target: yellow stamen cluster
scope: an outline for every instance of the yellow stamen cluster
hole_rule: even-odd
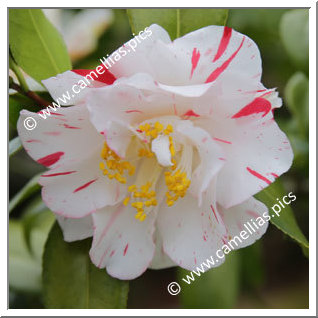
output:
[[[137,212],[135,216],[135,218],[140,220],[141,222],[144,221],[147,215],[144,212],[144,208],[145,208],[158,205],[157,204],[156,196],[156,192],[150,189],[152,185],[149,181],[146,184],[140,187],[140,190],[136,185],[132,185],[128,187],[128,191],[131,192],[131,196],[136,199],[138,199],[138,201],[133,202],[132,201],[131,206],[135,208]],[[130,200],[130,197],[126,197],[123,202],[124,205],[127,206]]]
[[[174,157],[175,155],[175,149],[173,144],[173,140],[171,136],[169,136],[169,148],[171,155],[171,157]]]
[[[151,141],[161,135],[165,135],[169,137],[169,150],[171,154],[171,161],[173,165],[169,169],[169,171],[165,172],[165,180],[168,190],[166,194],[167,199],[166,202],[168,206],[172,206],[180,197],[184,197],[190,185],[191,181],[187,178],[187,174],[183,170],[183,168],[177,168],[177,162],[175,158],[176,152],[171,134],[173,130],[171,123],[165,127],[160,122],[146,123],[138,127],[137,131],[143,134],[146,139],[142,148],[138,149],[138,157],[152,158],[156,155],[151,151]],[[142,164],[142,169],[136,181],[136,184],[130,185],[128,188],[129,195],[123,201],[124,206],[128,206],[128,204],[136,210],[135,218],[143,222],[153,207],[157,205],[156,192],[154,191],[156,183],[160,175],[163,168],[156,164],[154,159],[149,159],[153,161],[144,160]],[[105,176],[111,179],[115,179],[119,182],[125,184],[127,181],[124,175],[126,172],[130,175],[135,174],[135,167],[130,162],[122,160],[105,142],[101,154],[102,161],[100,162],[99,166]],[[144,184],[146,177],[149,181]],[[142,184],[142,186],[136,186]]]
[[[148,123],[139,126],[139,130],[144,133],[145,133],[146,136],[149,136],[154,139],[161,133],[168,135],[173,132],[173,128],[171,124],[168,124],[165,129],[164,126],[159,122],[154,122],[156,123],[152,125]]]
[[[144,148],[140,148],[138,152],[138,156],[141,157],[146,157],[150,158],[154,156],[154,153],[148,149]]]
[[[152,125],[148,123],[143,124],[145,125],[140,125],[138,131],[142,133],[145,133],[146,136],[150,137],[150,141],[153,139],[157,138],[160,133],[167,135],[168,135],[173,132],[173,128],[171,124],[168,124],[165,129],[164,126],[159,122],[154,122],[156,123]],[[138,152],[138,156],[141,157],[146,157],[150,158],[154,156],[154,154],[147,145],[144,145],[144,148],[140,148]],[[171,157],[175,155],[175,150],[173,145],[173,141],[171,136],[169,136],[169,141],[170,143],[169,148],[171,153]]]
[[[165,172],[165,181],[169,191],[166,192],[166,196],[167,198],[166,202],[168,206],[172,206],[181,196],[182,199],[185,195],[189,187],[191,182],[187,177],[186,173],[182,172],[178,169],[173,175],[170,171]]]
[[[133,175],[135,172],[135,167],[128,162],[129,161],[124,161],[111,149],[109,147],[105,141],[103,148],[101,152],[101,157],[104,161],[100,162],[99,166],[103,173],[105,175],[110,179],[114,179],[114,178],[119,182],[125,184],[126,182],[126,178],[122,175],[127,171],[129,175]]]

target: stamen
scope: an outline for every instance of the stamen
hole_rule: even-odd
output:
[[[123,175],[126,169],[129,175],[133,175],[135,172],[135,167],[128,162],[129,161],[124,161],[111,149],[109,147],[105,141],[104,144],[103,148],[101,152],[101,157],[104,161],[100,162],[99,164],[99,168],[103,171],[103,175],[107,175],[110,180],[114,179],[114,178],[119,182],[124,184],[127,182],[126,179]],[[105,162],[108,169],[113,171],[114,173],[112,174],[107,170],[105,166]]]
[[[158,121],[154,123],[145,123],[139,126],[136,130],[136,135],[132,139],[130,146],[127,152],[131,154],[129,161],[121,159],[105,142],[101,154],[102,161],[99,163],[99,167],[103,174],[111,180],[116,179],[119,183],[126,184],[127,180],[124,173],[126,173],[130,176],[134,175],[136,170],[135,165],[129,163],[138,160],[142,160],[140,165],[138,174],[134,184],[128,186],[127,189],[130,194],[122,202],[126,207],[128,204],[136,210],[135,218],[141,222],[145,220],[147,216],[157,205],[157,195],[155,190],[157,182],[165,166],[169,170],[165,172],[165,182],[168,189],[166,193],[166,202],[168,206],[173,206],[178,199],[184,197],[191,183],[192,163],[193,150],[191,145],[184,145],[176,151],[174,141],[172,135],[173,127],[170,123],[165,126]],[[164,157],[157,157],[160,152],[156,152],[158,147],[166,147]]]

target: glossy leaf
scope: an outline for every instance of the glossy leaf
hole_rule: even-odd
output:
[[[91,244],[91,239],[84,240],[71,243],[66,243],[63,239],[62,233],[57,223],[56,223],[49,236],[45,249],[43,265],[44,300],[47,308],[74,308],[78,309],[89,308],[125,308],[126,306],[128,291],[128,282],[116,279],[109,276],[104,269],[99,269],[92,264],[89,257],[89,251]]]
[[[137,34],[144,29],[155,23],[167,30],[172,40],[182,36],[190,32],[209,25],[225,25],[228,14],[228,9],[128,9],[128,16],[133,33]]]
[[[18,94],[13,94],[9,96],[9,121],[11,125],[15,128],[16,128],[17,123],[20,113],[21,109],[26,109],[33,112],[38,112],[41,108],[32,100],[28,98],[27,97],[17,93]],[[37,93],[39,96],[45,99],[49,100],[51,99],[49,94],[40,92],[41,93]]]
[[[49,232],[55,220],[54,214],[46,208],[46,210],[36,214],[31,214],[21,220],[10,220],[9,225],[9,279],[10,287],[20,291],[29,292],[40,292],[42,287],[42,257],[45,243]],[[26,231],[28,234],[28,240],[26,240]]]
[[[21,203],[30,197],[35,193],[40,190],[40,185],[38,184],[38,180],[40,175],[39,173],[38,175],[34,176],[9,202],[9,213]]]
[[[41,289],[41,262],[37,261],[35,257],[31,255],[24,239],[23,230],[23,226],[22,222],[14,220],[9,221],[9,283],[10,287],[20,291],[35,292],[39,292]]]
[[[292,10],[284,14],[281,20],[280,27],[280,34],[284,45],[289,55],[296,65],[304,69],[308,69],[309,55],[309,24],[308,26],[309,18],[309,9],[295,9],[297,10]]]
[[[182,308],[193,309],[199,309],[208,308],[213,309],[220,308],[225,309],[232,308],[235,306],[238,295],[240,282],[240,256],[237,251],[233,251],[226,256],[226,261],[220,266],[207,271],[198,278],[194,273],[193,276],[196,279],[190,285],[183,281],[182,278],[187,279],[185,275],[189,275],[189,271],[179,268],[178,271],[178,282],[181,287],[181,291],[179,295]]]
[[[270,222],[287,235],[297,241],[302,247],[308,248],[309,246],[308,240],[306,238],[299,227],[291,207],[291,205],[284,205],[286,208],[282,209],[278,216],[273,212],[272,207],[278,203],[277,199],[281,199],[287,194],[280,180],[278,180],[272,184],[268,187],[256,195],[254,196],[261,201],[268,207],[271,218]],[[278,208],[275,209],[278,210]]]
[[[307,136],[308,132],[309,124],[309,81],[306,75],[301,72],[297,72],[290,78],[285,88],[285,93],[287,104],[294,117],[298,123],[298,131],[302,133],[303,136]]]
[[[240,249],[239,251],[241,259],[242,267],[241,265],[242,271],[241,275],[244,285],[250,289],[254,289],[260,286],[265,280],[265,266],[264,259],[262,259],[262,240],[258,240],[253,244],[245,248]]]
[[[40,9],[9,9],[9,39],[10,49],[17,64],[29,75],[39,82],[42,80],[71,69],[71,63],[62,37]]]
[[[55,220],[55,216],[45,205],[42,199],[40,194],[32,200],[22,212],[23,217],[22,218],[24,235],[26,244],[31,254],[36,256],[41,259],[45,243],[49,232]]]
[[[17,152],[22,149],[22,145],[21,141],[19,137],[16,137],[10,141],[9,144],[9,157],[13,155]]]

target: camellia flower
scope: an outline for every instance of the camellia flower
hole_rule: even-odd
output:
[[[268,226],[260,221],[267,210],[264,204],[251,197],[270,184],[291,166],[293,155],[289,142],[273,118],[273,110],[283,104],[274,89],[266,89],[260,82],[262,70],[259,50],[251,39],[227,27],[209,26],[188,34],[171,42],[167,32],[156,24],[149,28],[153,34],[139,42],[137,49],[118,61],[98,80],[100,85],[88,87],[73,99],[74,106],[63,108],[46,119],[39,118],[36,129],[28,132],[23,126],[23,119],[38,115],[22,110],[18,125],[19,134],[27,153],[38,162],[50,168],[40,179],[43,200],[56,215],[67,242],[94,236],[90,256],[93,263],[100,268],[106,268],[109,274],[120,279],[132,279],[139,276],[148,268],[158,269],[176,265],[191,270],[211,256],[242,230],[245,222],[252,220],[260,224],[259,229],[236,248],[249,245],[261,237]],[[90,70],[66,72],[43,82],[54,98],[60,96]]]

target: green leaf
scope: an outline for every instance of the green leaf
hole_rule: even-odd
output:
[[[208,308],[212,309],[219,308],[225,309],[234,307],[238,296],[240,281],[240,254],[236,251],[226,256],[226,261],[220,266],[205,272],[199,277],[193,274],[195,281],[190,285],[183,281],[183,278],[187,280],[186,275],[189,275],[189,271],[179,268],[178,271],[178,281],[181,286],[181,291],[179,295],[182,308],[191,309],[199,309]]]
[[[17,93],[9,96],[9,121],[11,125],[15,128],[16,128],[17,123],[20,113],[21,109],[26,109],[33,112],[37,112],[41,109],[36,104],[36,103],[25,96],[22,95]]]
[[[290,205],[284,204],[285,208],[281,210],[279,217],[273,212],[272,207],[279,202],[275,199],[282,199],[286,194],[285,190],[280,180],[276,180],[275,182],[256,195],[255,196],[258,200],[262,201],[269,209],[269,214],[272,216],[270,222],[287,235],[297,241],[302,247],[308,248],[309,246],[308,240],[306,238],[299,227]]]
[[[249,246],[238,251],[240,253],[242,273],[241,274],[243,282],[249,289],[254,289],[261,286],[265,279],[265,267],[264,261],[262,258],[262,240],[258,240],[253,244]]]
[[[46,207],[42,199],[40,194],[27,205],[22,212],[23,217],[22,218],[24,234],[26,244],[29,249],[30,253],[40,259],[41,259],[45,243],[49,232],[55,220],[54,214]]]
[[[13,210],[15,208],[21,203],[30,197],[35,193],[40,190],[41,187],[38,183],[38,181],[40,174],[39,174],[35,176],[15,195],[9,203],[9,212],[10,214]]]
[[[57,222],[52,229],[46,244],[43,260],[43,270],[44,300],[46,307],[55,309],[60,308],[74,308],[78,309],[89,308],[125,308],[126,306],[128,291],[128,282],[119,280],[111,277],[107,274],[105,269],[99,269],[92,264],[89,257],[89,251],[91,244],[91,239],[69,243],[64,242],[62,233]]]
[[[55,220],[54,214],[46,208],[46,210],[36,214],[31,214],[18,221],[14,220],[10,220],[9,225],[9,279],[11,287],[17,290],[29,292],[40,292],[42,285],[42,257],[46,240],[49,232]],[[28,240],[26,240],[26,231],[28,234]]]
[[[9,144],[9,157],[10,157],[20,150],[21,148],[22,150],[22,146],[21,141],[19,137],[16,137],[10,141]]]
[[[228,9],[128,9],[127,11],[132,31],[136,34],[148,27],[152,24],[156,23],[165,29],[169,34],[172,40],[193,31],[209,25],[225,25],[228,15]]]
[[[296,72],[289,80],[285,88],[285,93],[287,104],[290,110],[297,121],[298,125],[298,129],[302,134],[304,138],[308,135],[309,121],[309,81],[307,77],[304,73],[300,72]]]
[[[10,287],[20,291],[35,292],[39,292],[41,289],[41,262],[31,255],[24,239],[23,225],[22,222],[14,220],[10,220],[9,225],[9,281]]]
[[[309,57],[309,27],[308,23],[309,19],[309,9],[295,9],[297,10],[292,10],[284,14],[281,20],[280,27],[280,34],[284,45],[289,55],[296,65],[304,69],[308,69]]]
[[[17,64],[29,75],[39,82],[42,80],[71,69],[71,63],[62,37],[40,9],[9,9],[9,39],[10,49]]]

